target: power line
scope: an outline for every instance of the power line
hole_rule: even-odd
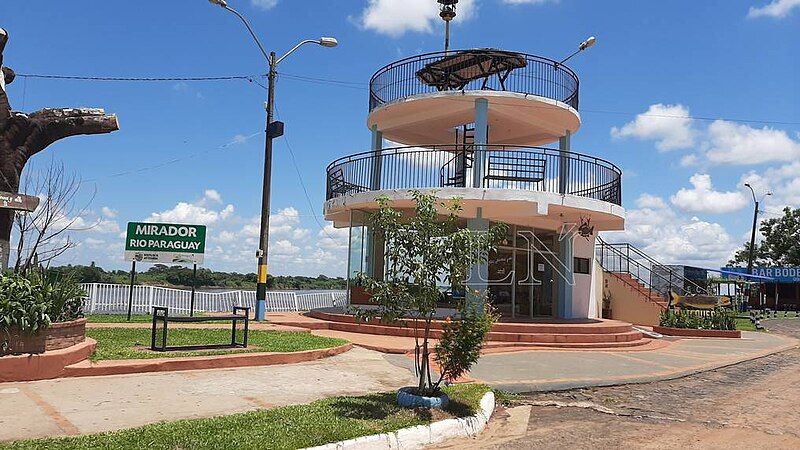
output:
[[[30,74],[22,73],[16,75],[24,78],[62,80],[135,82],[222,81],[241,80],[256,84],[265,89],[265,85],[255,80],[265,76],[264,74],[250,75],[185,77],[123,77],[52,75],[48,74]],[[740,123],[754,123],[772,125],[800,125],[800,122],[756,119],[749,119],[702,116],[660,114],[581,108],[580,113],[603,114],[629,116],[653,117],[671,119],[710,121],[722,120]],[[281,73],[279,77],[291,80],[359,90],[369,91],[368,83]],[[550,108],[549,106],[513,104],[494,101],[493,104],[527,108]],[[446,100],[457,101],[473,101],[468,98],[450,97]]]
[[[335,241],[334,237],[330,235],[321,222],[315,211],[314,205],[311,199],[295,157],[295,155],[286,135],[284,133],[283,138],[289,153],[300,184],[303,191],[311,212],[317,225],[326,236],[333,241]],[[280,117],[280,114],[276,106],[276,115]]]
[[[225,149],[233,145],[240,144],[262,133],[261,131],[245,136],[236,138],[233,140],[219,146],[188,154],[184,156],[175,158],[155,164],[138,168],[106,175],[90,179],[82,180],[80,184],[94,182],[102,179],[119,177],[133,174],[146,172],[152,170],[158,169],[211,152],[212,151]]]
[[[81,81],[107,81],[130,82],[164,82],[187,81],[219,81],[242,80],[251,81],[252,78],[265,75],[245,75],[223,76],[182,77],[120,77],[98,76],[81,76],[61,75],[16,73],[16,76],[20,77],[36,79],[66,80]]]

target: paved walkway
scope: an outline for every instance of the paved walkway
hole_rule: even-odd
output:
[[[0,410],[15,413],[0,415],[0,440],[101,432],[162,421],[220,415],[262,408],[309,402],[323,397],[389,391],[414,383],[412,359],[403,354],[384,354],[362,348],[355,348],[346,354],[312,362],[289,365],[61,379],[21,383],[0,383]],[[518,392],[645,382],[678,377],[759,357],[797,346],[798,340],[769,333],[744,333],[744,339],[679,339],[668,346],[647,351],[594,351],[545,349],[484,355],[469,376],[495,387]],[[375,343],[385,336],[358,335],[364,344]],[[319,334],[341,335],[327,330],[316,330]]]
[[[386,360],[383,354],[355,347],[345,354],[312,362],[288,365],[226,369],[59,379],[20,383],[0,383],[0,435],[0,440],[94,433],[138,426],[150,423],[229,414],[262,408],[306,403],[325,397],[389,391],[415,383],[410,371],[400,369]]]
[[[765,333],[743,332],[743,339],[678,339],[665,348],[647,351],[568,351],[544,350],[484,355],[470,373],[472,378],[486,382],[494,387],[514,392],[527,392],[632,383],[640,383],[675,378],[760,357],[797,346],[798,341],[788,337]]]

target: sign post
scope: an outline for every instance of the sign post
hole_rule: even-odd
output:
[[[129,222],[127,228],[125,247],[125,261],[132,261],[131,282],[128,310],[128,321],[131,315],[136,262],[162,263],[173,264],[193,264],[193,277],[196,277],[196,266],[203,263],[206,237],[206,226],[202,225]],[[192,294],[190,304],[190,315],[194,314],[195,279],[192,283]]]
[[[29,212],[33,212],[38,207],[40,200],[38,197],[15,193],[0,191],[0,209],[9,209]]]

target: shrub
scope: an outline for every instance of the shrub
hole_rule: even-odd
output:
[[[454,380],[468,371],[470,367],[478,361],[482,345],[487,333],[491,330],[492,325],[497,318],[490,304],[478,305],[473,302],[464,301],[459,307],[460,320],[454,321],[449,320],[444,323],[442,335],[435,348],[435,357],[440,369],[440,378]]]
[[[709,311],[681,310],[669,309],[661,313],[659,326],[674,328],[695,329],[736,330],[736,315],[734,311],[722,307]]]
[[[85,293],[72,277],[62,277],[42,271],[33,270],[26,275],[14,274],[0,275],[0,349],[7,351],[10,330],[14,328],[25,334],[33,335],[48,327],[53,322],[68,321],[83,317],[82,304]]]

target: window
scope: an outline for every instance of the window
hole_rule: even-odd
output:
[[[590,274],[591,264],[589,258],[581,258],[575,257],[573,264],[573,272],[576,274]]]

